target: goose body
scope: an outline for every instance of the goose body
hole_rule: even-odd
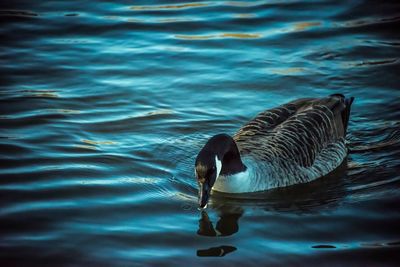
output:
[[[263,191],[273,188],[308,182],[328,174],[339,166],[343,161],[347,154],[345,139],[351,104],[355,98],[346,98],[340,94],[335,94],[324,98],[309,98],[299,99],[259,113],[256,117],[240,128],[233,137],[224,134],[216,135],[209,140],[200,152],[196,159],[195,173],[200,186],[200,207],[203,198],[208,199],[211,190],[230,193],[239,193]]]

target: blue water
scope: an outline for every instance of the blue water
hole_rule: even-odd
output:
[[[184,3],[179,1],[22,1],[0,4],[0,227],[0,266],[152,266],[243,265],[395,266],[399,262],[400,234],[400,141],[400,34],[400,6],[397,1],[217,1]],[[300,97],[319,97],[338,92],[355,98],[349,127],[348,140],[351,151],[345,165],[331,175],[307,184],[234,198],[228,195],[214,194],[206,213],[197,211],[197,187],[193,173],[194,159],[207,138],[218,133],[232,134],[243,124],[261,111]]]

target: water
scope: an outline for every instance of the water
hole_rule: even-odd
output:
[[[218,1],[185,3],[171,0],[167,2],[133,1],[19,1],[13,4],[1,3],[0,98],[0,260],[2,266],[74,266],[209,265],[230,266],[234,263],[250,265],[326,265],[390,266],[398,264],[400,241],[399,221],[400,113],[399,73],[400,57],[400,5],[395,1],[384,1],[378,4],[366,1]],[[218,133],[232,134],[245,122],[261,111],[300,97],[324,96],[334,92],[356,97],[352,111],[348,139],[351,152],[346,163],[335,173],[312,183],[235,198],[221,194],[214,195],[206,213],[199,213],[196,202],[197,189],[193,173],[194,158],[208,137]]]

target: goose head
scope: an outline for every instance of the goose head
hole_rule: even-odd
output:
[[[241,160],[239,151],[235,142],[231,136],[224,134],[219,134],[210,138],[201,150],[198,155],[195,162],[195,174],[199,187],[199,207],[204,210],[207,206],[208,201],[210,197],[211,191],[216,181],[220,175],[228,175],[240,172],[247,169]]]

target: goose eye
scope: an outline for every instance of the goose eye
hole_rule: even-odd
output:
[[[207,173],[208,176],[210,176],[217,170],[215,169],[217,168],[213,167],[209,169]]]

